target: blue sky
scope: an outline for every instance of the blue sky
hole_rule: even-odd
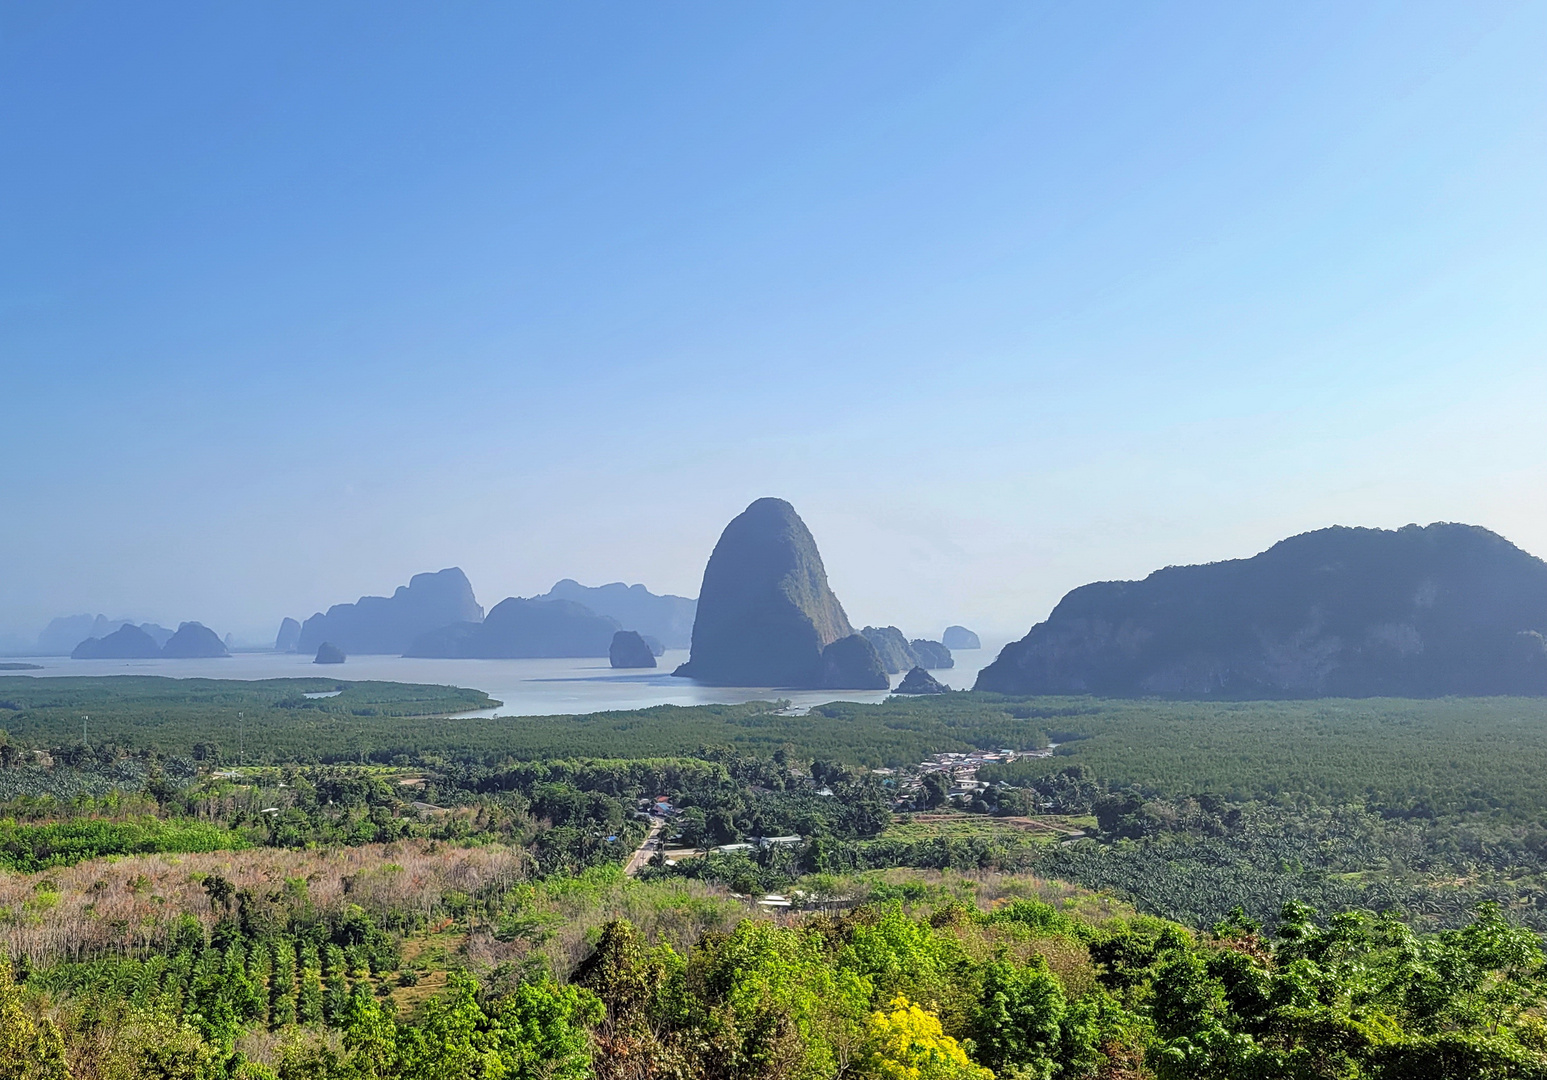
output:
[[[92,4],[24,2],[0,7],[0,384],[7,528],[0,530],[0,634],[31,636],[51,615],[82,611],[201,621],[243,637],[446,564],[465,567],[485,605],[571,577],[693,594],[719,528],[754,497],[789,497],[813,528],[850,616],[932,635],[948,620],[1019,635],[1072,586],[1178,563],[1250,555],[1286,535],[1331,524],[1475,521],[1547,556],[1547,64],[1547,8],[1539,4]]]

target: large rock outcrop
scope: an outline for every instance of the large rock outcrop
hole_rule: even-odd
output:
[[[185,622],[180,624],[177,630],[162,648],[161,655],[168,658],[216,658],[230,656],[226,645],[214,631],[197,622]]]
[[[910,647],[917,658],[917,665],[929,670],[954,668],[954,660],[949,649],[943,643],[922,639],[916,639],[910,642]]]
[[[650,646],[636,630],[620,630],[614,633],[609,648],[610,666],[615,669],[653,669],[657,667],[655,655]]]
[[[822,673],[822,689],[856,689],[860,690],[889,689],[890,681],[875,647],[867,637],[856,633],[832,642],[824,648],[821,655]]]
[[[424,633],[459,622],[479,623],[483,618],[483,609],[477,603],[470,583],[461,569],[454,567],[435,572],[414,575],[407,586],[399,586],[391,597],[364,596],[352,604],[338,604],[304,621],[297,647],[300,652],[311,652],[325,640],[352,654],[402,654]]]
[[[100,638],[92,637],[78,643],[70,654],[73,659],[144,659],[160,657],[162,651],[149,633],[132,624],[123,624],[117,629]]]
[[[899,684],[894,693],[904,695],[923,695],[950,693],[950,688],[937,680],[923,667],[915,667],[910,670]]]
[[[565,600],[581,604],[598,614],[613,618],[623,627],[660,642],[665,648],[678,649],[689,647],[697,604],[695,600],[673,595],[655,595],[640,584],[628,585],[618,582],[596,587],[586,587],[571,579],[565,579],[556,583],[547,594],[534,598],[540,600]]]
[[[313,663],[321,665],[340,664],[345,663],[347,658],[345,653],[336,646],[328,642],[322,642],[317,648]]]
[[[495,606],[481,623],[461,622],[424,633],[410,645],[405,655],[417,657],[484,658],[544,658],[608,656],[613,635],[619,628],[617,622],[570,601],[508,598]]]
[[[887,673],[894,674],[906,671],[916,665],[918,660],[907,640],[900,630],[894,626],[878,627],[866,626],[860,632],[875,648]]]
[[[817,688],[823,685],[823,649],[854,632],[829,583],[813,536],[788,501],[772,498],[758,499],[726,526],[706,565],[692,636],[691,657],[674,673],[714,685]]]
[[[1486,529],[1454,523],[1388,530],[1336,527],[1289,538],[1253,558],[1159,570],[1142,581],[1096,583],[1073,590],[1023,640],[1010,644],[978,677],[975,689],[1013,693],[1078,693],[1204,697],[1405,696],[1547,694],[1547,564]]]
[[[275,640],[274,651],[282,653],[291,653],[299,651],[301,632],[301,624],[293,618],[286,617],[282,621]]]
[[[974,650],[982,648],[981,641],[976,633],[960,625],[953,625],[946,628],[941,639],[943,645],[952,650]]]

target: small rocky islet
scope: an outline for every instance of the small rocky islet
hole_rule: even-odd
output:
[[[653,669],[657,667],[655,654],[647,640],[635,630],[618,630],[613,635],[609,647],[609,658],[610,666],[615,669]]]

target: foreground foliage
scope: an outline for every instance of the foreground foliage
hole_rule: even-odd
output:
[[[673,940],[619,915],[648,901],[661,916],[697,901],[658,886],[554,878],[538,887],[547,897],[579,896],[595,935],[572,959],[531,948],[520,963],[483,959],[467,945],[425,970],[423,945],[447,933],[441,923],[394,931],[351,902],[319,907],[290,885],[267,896],[204,884],[213,921],[189,920],[180,934],[136,955],[82,961],[0,963],[0,1078],[427,1080],[438,1077],[913,1080],[1152,1078],[1156,1080],[1375,1080],[1547,1078],[1547,971],[1539,939],[1487,905],[1462,929],[1417,935],[1399,919],[1355,911],[1324,919],[1303,905],[1286,906],[1272,935],[1238,913],[1204,935],[1147,915],[1098,913],[1074,896],[1056,905],[1038,900],[1012,878],[992,883],[915,876],[920,902],[883,901],[780,920],[747,913]],[[506,884],[490,909],[534,913],[537,895]],[[468,934],[480,920],[450,889],[430,909],[468,911],[453,922]],[[511,923],[511,939],[536,944],[543,919]],[[402,987],[434,978],[435,993],[405,1000]]]

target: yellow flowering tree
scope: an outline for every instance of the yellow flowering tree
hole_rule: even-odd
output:
[[[63,1042],[57,1030],[49,1020],[35,1018],[25,1007],[21,990],[14,981],[8,959],[0,953],[0,1080],[68,1080]]]
[[[868,1053],[865,1063],[865,1075],[884,1080],[994,1080],[992,1071],[972,1062],[958,1041],[944,1034],[939,1017],[898,994],[887,1008],[871,1014],[866,1025]]]

